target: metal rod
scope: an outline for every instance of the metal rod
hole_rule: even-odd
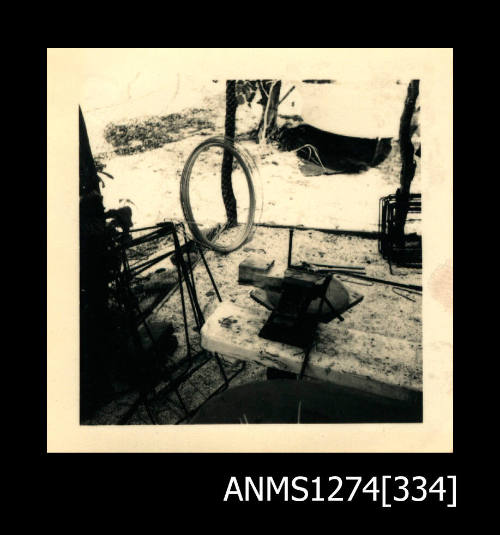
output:
[[[377,231],[348,230],[336,229],[332,229],[299,225],[286,225],[270,223],[255,223],[254,226],[257,227],[269,228],[288,229],[292,228],[296,230],[313,231],[321,232],[327,234],[359,237],[369,239],[379,239],[381,233]]]
[[[176,232],[174,230],[173,234],[175,245],[177,250],[177,264],[178,272],[182,271],[182,273],[188,294],[195,322],[198,328],[201,328],[200,317],[199,319],[198,313],[201,313],[198,302],[194,300],[193,289],[191,283],[190,278],[180,245],[178,237]],[[182,278],[179,278],[179,286],[182,291]]]
[[[316,318],[317,324],[321,316],[322,311],[324,302],[327,300],[326,293],[332,278],[332,275],[328,275],[323,282],[321,300],[316,314]],[[310,353],[315,342],[312,342],[307,349],[305,353],[300,372],[297,380],[302,380],[306,368],[308,363]],[[329,304],[333,311],[334,309],[330,303]],[[335,311],[339,318],[341,316]]]
[[[158,228],[155,224],[155,226],[144,227],[140,228],[133,228],[129,229],[129,231],[130,233],[135,232],[139,232],[147,230],[158,229]]]
[[[288,258],[288,263],[287,265],[289,269],[291,266],[292,252],[293,238],[293,234],[294,230],[295,229],[291,228],[289,230],[289,239]]]
[[[158,257],[138,265],[137,264],[130,267],[130,271],[136,276],[144,271],[168,257],[174,254],[174,250],[164,254]]]
[[[223,365],[217,353],[214,353],[214,356],[216,360],[218,366],[223,377],[224,381],[226,384],[226,385],[230,384],[228,382],[227,376],[224,369]]]
[[[310,344],[310,345],[306,350],[299,375],[298,374],[297,380],[302,380],[307,364],[308,364],[309,356],[313,346],[313,344]]]
[[[175,231],[173,235],[175,244],[176,258],[177,259],[176,266],[178,275],[179,283],[178,282],[181,299],[182,309],[184,323],[184,327],[186,342],[187,353],[189,358],[191,359],[191,352],[187,322],[186,308],[185,304],[183,288],[182,281],[182,275],[180,267],[180,262],[182,259],[182,254],[180,251],[180,245]]]
[[[190,284],[192,287],[192,291],[193,299],[197,309],[198,319],[199,323],[197,325],[200,329],[204,322],[204,317],[200,307],[197,295],[193,266],[191,261],[191,257],[190,248],[188,245],[187,235],[186,234],[185,229],[183,229],[184,234],[184,238],[188,261],[187,263],[188,275],[190,275]]]
[[[409,284],[400,283],[372,277],[368,277],[368,276],[352,272],[347,272],[343,273],[342,270],[338,270],[338,273],[341,274],[347,275],[351,277],[369,281],[376,282],[384,284],[401,288],[406,288],[422,292],[422,286]]]
[[[324,300],[335,315],[339,321],[344,321],[344,319],[340,314],[333,306],[326,296],[325,296]]]
[[[351,266],[333,265],[310,262],[310,264],[317,266],[329,268],[341,269],[354,270],[365,270],[365,266]]]
[[[289,89],[289,90],[283,97],[279,102],[278,105],[280,105],[289,95],[295,89],[295,85]]]

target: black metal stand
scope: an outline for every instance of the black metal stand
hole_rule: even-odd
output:
[[[133,340],[137,350],[141,355],[145,352],[137,330],[138,325],[143,324],[146,332],[152,343],[152,349],[156,358],[160,360],[156,342],[147,324],[145,315],[141,312],[137,301],[130,287],[130,282],[138,273],[171,255],[175,255],[175,264],[177,269],[178,283],[181,301],[186,349],[186,356],[175,369],[142,386],[137,400],[120,420],[119,424],[126,424],[140,406],[144,405],[151,421],[156,424],[158,420],[151,405],[153,399],[171,393],[175,394],[179,402],[179,407],[185,415],[176,424],[183,422],[193,416],[208,400],[228,387],[230,382],[246,367],[244,362],[232,375],[228,376],[218,353],[210,353],[202,349],[199,353],[193,354],[189,333],[185,290],[188,296],[197,331],[201,330],[205,320],[198,300],[191,257],[191,243],[193,243],[202,260],[218,300],[222,301],[220,294],[201,247],[195,242],[188,243],[185,229],[183,228],[185,244],[181,246],[177,231],[177,225],[170,222],[158,224],[153,232],[134,240],[128,239],[121,244],[123,270],[119,278],[126,309],[129,314]],[[199,405],[193,409],[188,408],[179,390],[180,386],[212,359],[216,361],[223,380],[222,384]],[[175,250],[130,268],[126,252],[127,248],[172,234]],[[156,390],[161,383],[166,383],[160,390]],[[183,255],[187,254],[187,263]]]

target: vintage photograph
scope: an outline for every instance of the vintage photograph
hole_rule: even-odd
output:
[[[79,134],[79,422],[81,426],[134,425],[424,423],[422,280],[423,242],[421,161],[422,157],[420,115],[426,104],[420,93],[425,80],[399,77],[371,80],[308,78],[219,79],[145,68],[126,78],[86,79],[74,117]]]

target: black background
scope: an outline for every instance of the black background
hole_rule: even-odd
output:
[[[489,433],[476,433],[482,424],[476,418],[478,402],[464,391],[463,377],[468,361],[467,346],[455,344],[454,365],[454,452],[449,454],[162,454],[47,454],[46,448],[46,143],[46,49],[32,50],[33,72],[38,73],[39,88],[40,165],[34,172],[41,175],[39,195],[39,298],[40,410],[38,452],[40,475],[28,480],[27,491],[33,497],[49,497],[55,514],[76,513],[68,527],[104,515],[117,521],[137,518],[145,530],[150,520],[164,522],[165,530],[172,528],[174,519],[180,520],[182,526],[187,530],[200,509],[208,506],[212,515],[201,517],[218,529],[236,530],[235,525],[227,526],[224,512],[240,511],[238,531],[253,518],[245,516],[251,510],[282,510],[290,519],[299,518],[303,512],[326,512],[332,520],[329,531],[334,529],[336,515],[340,512],[353,512],[359,509],[393,515],[399,511],[404,512],[406,522],[418,519],[420,511],[440,511],[452,514],[461,508],[470,510],[488,494],[479,481],[493,475],[480,460],[471,455],[471,442],[487,450]],[[457,509],[447,508],[434,497],[423,502],[402,502],[382,510],[380,502],[372,503],[370,495],[352,502],[264,502],[238,503],[234,500],[222,502],[230,476],[272,476],[276,479],[285,476],[292,478],[298,475],[305,476],[310,480],[320,475],[325,483],[330,475],[371,477],[386,475],[423,476],[431,483],[439,476],[457,475]],[[455,261],[455,280],[460,273],[460,263]],[[309,530],[321,528],[313,523]],[[327,485],[322,495],[329,494]],[[458,192],[454,187],[454,202]],[[476,468],[476,461],[484,467]],[[459,233],[457,224],[455,234]]]

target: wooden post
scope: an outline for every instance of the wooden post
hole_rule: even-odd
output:
[[[414,158],[414,147],[411,138],[412,133],[411,128],[411,122],[419,92],[419,80],[412,80],[409,85],[403,111],[400,122],[399,136],[399,140],[401,159],[402,164],[400,178],[400,186],[396,193],[397,199],[396,204],[395,225],[394,229],[395,235],[395,242],[402,247],[404,246],[404,229],[408,211],[410,190],[411,183],[414,177],[416,165]]]
[[[224,149],[221,174],[221,184],[223,200],[226,212],[227,220],[229,227],[237,226],[237,205],[232,186],[232,177],[233,157],[232,153]],[[235,121],[237,104],[236,95],[236,84],[235,80],[227,80],[226,85],[226,103],[225,126],[225,137],[233,141],[235,137]]]
[[[257,132],[258,143],[265,142],[274,131],[276,129],[280,91],[281,87],[281,81],[263,81],[259,83],[261,95],[261,101],[263,108],[263,113]]]

